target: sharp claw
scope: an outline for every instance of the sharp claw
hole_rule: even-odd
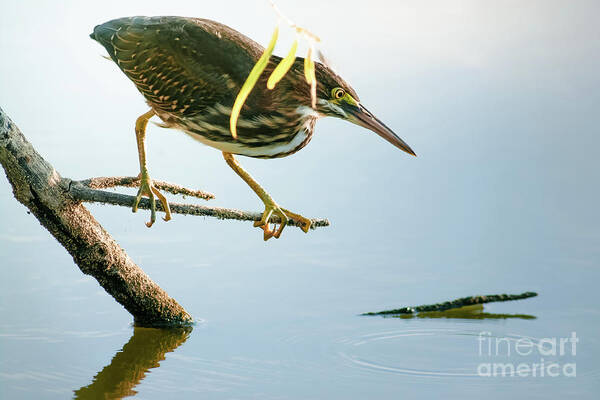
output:
[[[141,200],[143,194],[143,190],[141,186],[140,185],[134,204],[132,208],[132,212],[137,212],[139,203]]]
[[[308,233],[310,229],[312,222],[312,221],[308,220],[303,221],[304,223],[301,228],[305,233]]]
[[[273,231],[269,228],[269,224],[266,224],[260,227],[263,231],[263,235],[264,241],[266,241],[273,237]]]
[[[285,227],[292,219],[296,225],[299,221],[301,223],[300,227],[306,234],[309,230],[313,221],[300,215],[279,207],[275,204],[265,204],[265,210],[260,221],[255,221],[253,226],[262,228],[264,232],[263,236],[265,241],[273,237],[277,239],[280,237]],[[273,214],[277,215],[280,220],[279,227],[275,223],[272,230],[270,227],[269,221]]]
[[[147,175],[145,178],[140,174],[140,186],[134,203],[132,209],[133,213],[137,211],[141,199],[144,195],[148,197],[150,202],[151,217],[149,222],[145,222],[146,226],[150,228],[156,222],[156,202],[155,195],[158,197],[165,212],[164,220],[168,222],[171,218],[171,214],[169,205],[164,195],[154,187],[153,183]]]
[[[287,216],[292,218],[295,222],[299,222],[303,225],[300,226],[302,230],[306,233],[309,231],[312,224],[311,220],[300,215],[292,212],[286,209],[282,209],[282,210]]]
[[[150,186],[151,190],[159,199],[163,208],[165,213],[165,217],[162,220],[167,221],[171,220],[171,213],[170,208],[168,202],[165,197],[157,188],[152,185]]]
[[[268,228],[268,223],[272,214],[274,210],[273,209],[269,207],[270,208],[266,208],[261,218],[261,220],[257,221],[254,222],[254,227],[262,227],[266,225]]]
[[[281,213],[280,218],[281,218],[281,222],[278,229],[277,230],[273,235],[277,240],[281,235],[283,230],[286,225],[288,220],[287,216],[284,215],[286,214]]]
[[[280,237],[283,230],[289,219],[283,211],[278,206],[274,204],[275,205],[266,205],[265,210],[262,216],[260,221],[255,221],[253,226],[262,228],[264,232],[263,237],[265,241],[273,237],[278,238]],[[270,228],[270,224],[269,222],[273,214],[277,215],[280,220],[279,227],[277,227],[277,224],[274,224],[273,229]]]
[[[268,228],[265,227],[263,230],[264,230],[264,234],[263,235],[264,241],[266,241],[273,237],[273,231]]]
[[[149,227],[151,227],[154,223],[156,220],[156,202],[154,196],[151,194],[153,193],[148,193],[150,201],[151,207],[151,219],[149,224],[145,224]]]

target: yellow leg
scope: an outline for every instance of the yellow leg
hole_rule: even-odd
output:
[[[140,169],[140,186],[132,209],[133,213],[137,211],[140,200],[144,195],[149,198],[151,205],[151,220],[145,224],[150,228],[156,220],[156,204],[154,196],[155,194],[161,203],[165,212],[164,220],[168,222],[171,218],[171,214],[169,205],[166,199],[153,184],[153,183],[149,176],[146,163],[145,150],[145,133],[149,119],[154,115],[154,111],[150,110],[139,117],[136,121],[135,131],[139,157]]]
[[[280,208],[271,197],[252,177],[249,173],[244,170],[231,153],[222,152],[227,163],[253,190],[263,202],[265,206],[265,210],[260,221],[256,221],[254,224],[255,227],[261,227],[264,232],[264,240],[266,241],[272,237],[279,238],[285,226],[291,218],[302,223],[302,229],[307,233],[311,225],[311,221],[303,216],[291,212],[285,209]],[[269,224],[269,219],[273,214],[278,216],[281,222],[279,228],[270,229]]]

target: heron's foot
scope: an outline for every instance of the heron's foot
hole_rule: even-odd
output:
[[[260,220],[255,222],[253,226],[262,228],[264,232],[264,240],[266,241],[272,237],[279,238],[285,226],[289,223],[290,219],[303,223],[301,227],[304,232],[308,232],[310,228],[311,224],[310,220],[300,215],[281,208],[278,205],[274,204],[265,204],[265,210]],[[278,216],[280,220],[279,227],[275,223],[272,229],[269,225],[269,221],[272,215]]]
[[[301,223],[300,229],[301,228],[307,234],[311,226],[312,222],[311,220],[301,215],[292,212],[286,209],[282,209],[282,210],[287,216],[293,220]]]
[[[150,221],[146,223],[146,227],[151,227],[156,220],[156,206],[155,195],[160,201],[165,212],[164,220],[168,222],[171,218],[171,213],[169,205],[165,197],[154,185],[147,173],[140,173],[139,177],[140,179],[140,186],[132,209],[133,213],[137,211],[139,203],[141,200],[142,196],[147,196],[150,201],[151,217]]]

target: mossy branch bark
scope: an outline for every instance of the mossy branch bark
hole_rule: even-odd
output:
[[[27,207],[38,220],[61,244],[72,256],[75,262],[83,273],[93,276],[106,291],[132,314],[137,325],[153,326],[170,325],[188,325],[192,323],[192,317],[172,298],[146,275],[143,270],[136,265],[80,202],[69,192],[70,180],[62,178],[52,166],[40,156],[0,107],[0,161],[12,186],[15,198]]]
[[[80,181],[73,181],[63,178],[71,196],[75,199],[86,202],[99,203],[130,207],[135,200],[134,196],[95,189],[101,187],[105,188],[115,186],[137,187],[131,182],[136,182],[136,178],[130,177],[113,177],[111,178],[93,178]],[[243,221],[260,221],[262,213],[234,209],[169,202],[171,213],[178,214],[215,217],[221,219],[231,219]],[[175,194],[179,194],[208,200],[214,197],[212,194],[200,191],[196,191],[166,182],[154,181],[157,188]],[[329,226],[329,221],[325,219],[311,219],[311,229]],[[290,217],[287,223],[288,226],[302,227],[303,222]],[[150,209],[150,201],[146,198],[142,198],[138,206],[141,209]],[[280,223],[281,219],[274,214],[270,219],[270,223]],[[161,203],[156,202],[156,211],[164,211]],[[123,184],[114,182],[125,182]]]

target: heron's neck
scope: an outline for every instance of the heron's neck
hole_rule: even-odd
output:
[[[296,113],[299,114],[304,120],[304,118],[317,119],[321,118],[323,115],[322,115],[316,111],[316,110],[309,106],[308,106],[303,105],[296,108]]]

